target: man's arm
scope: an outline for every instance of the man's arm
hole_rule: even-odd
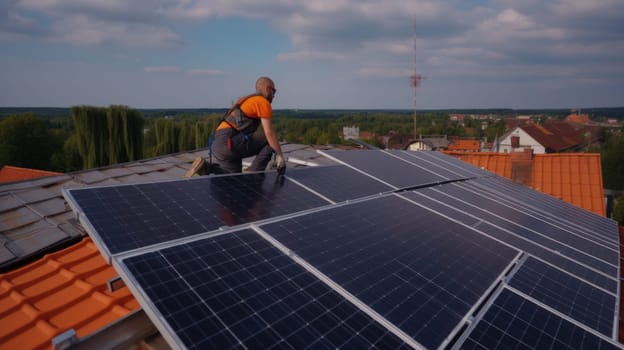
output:
[[[279,174],[283,175],[286,166],[284,157],[276,134],[272,127],[271,118],[260,118],[264,132],[266,138],[270,147],[276,152],[277,156],[277,169]]]
[[[264,132],[266,138],[268,142],[270,147],[276,152],[278,156],[283,158],[283,154],[275,132],[272,127],[271,118],[260,118]]]

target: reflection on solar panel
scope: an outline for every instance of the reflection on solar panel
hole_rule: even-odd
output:
[[[390,191],[394,189],[386,185],[381,182],[348,167],[344,166],[328,166],[326,167],[304,168],[294,169],[288,171],[287,177],[294,180],[303,185],[335,202],[341,202],[347,200],[351,200]]]
[[[504,290],[477,325],[461,348],[468,349],[617,349],[621,347],[582,328],[508,290]]]
[[[202,240],[125,259],[121,263],[136,282],[140,291],[156,308],[157,317],[163,317],[169,327],[164,335],[175,345],[192,349],[267,349],[272,348],[309,349],[351,348],[406,349],[411,348],[400,339],[251,230],[245,230]]]
[[[457,180],[481,176],[490,176],[492,175],[480,169],[470,166],[465,166],[468,164],[456,158],[435,152],[419,152],[397,151],[385,151],[394,156],[402,159],[414,164],[422,166],[426,166],[429,170],[450,180]]]
[[[242,175],[211,177],[204,177],[195,179],[131,185],[74,189],[66,191],[69,201],[74,203],[83,212],[94,232],[95,240],[103,243],[107,250],[105,256],[217,229],[222,226],[231,226],[286,214],[327,204],[327,201],[289,181],[276,181],[276,173],[258,173]]]
[[[210,177],[159,183],[71,190],[64,193],[106,255],[112,253],[110,259],[162,334],[173,348],[450,348],[486,349],[503,348],[622,348],[612,340],[617,338],[619,286],[619,240],[615,223],[437,152],[375,151],[322,151],[344,165],[290,170],[283,182],[275,183],[275,173]]]
[[[577,207],[563,201],[550,196],[546,196],[539,192],[529,190],[525,187],[503,178],[495,177],[488,178],[480,178],[471,183],[485,193],[490,193],[493,197],[498,197],[501,201],[514,203],[511,204],[526,211],[537,217],[545,217],[554,222],[567,226],[568,230],[584,232],[589,232],[593,239],[610,244],[612,248],[617,248],[619,244],[618,236],[612,234],[617,228],[617,222],[597,215],[589,211],[581,210]]]
[[[398,189],[442,182],[450,180],[450,178],[438,174],[431,170],[431,163],[420,164],[402,159],[384,151],[371,150],[363,152],[359,152],[334,150],[320,152],[322,153],[386,183]]]

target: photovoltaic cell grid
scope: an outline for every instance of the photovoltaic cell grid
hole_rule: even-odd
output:
[[[291,213],[328,204],[325,200],[305,189],[285,179],[276,182],[276,173],[265,173],[228,176],[204,177],[196,179],[142,184],[67,190],[70,202],[75,202],[95,231],[96,239],[102,241],[111,255],[142,247],[217,229],[222,226],[232,226]]]
[[[327,276],[421,344],[429,348],[436,348],[443,343],[475,304],[515,258],[518,252],[470,229],[434,214],[394,195],[390,195],[262,225],[261,229]]]
[[[521,250],[544,261],[528,257],[493,303],[487,302],[485,314],[462,346],[482,348],[485,344],[524,346],[529,343],[512,327],[523,326],[527,334],[540,338],[536,345],[569,344],[568,332],[526,325],[528,312],[553,321],[559,327],[582,335],[583,342],[594,341],[609,348],[613,344],[564,319],[569,317],[609,336],[614,296],[618,296],[617,270],[611,262],[618,239],[610,221],[525,188],[437,152],[366,151],[344,157],[340,151],[329,151],[333,157],[349,165],[289,171],[285,181],[276,183],[273,173],[201,178],[165,183],[70,190],[68,200],[82,210],[98,236],[103,230],[110,244],[119,252],[234,225],[324,206],[328,203],[297,183],[337,202],[385,192],[391,184],[401,195],[387,195],[264,224],[260,228],[421,344],[433,349],[449,340],[486,295]],[[153,247],[132,258],[112,257],[124,270],[124,278],[131,278],[153,306],[141,305],[165,316],[171,335],[190,347],[300,347],[315,340],[314,347],[408,347],[385,328],[253,231],[243,230],[162,249]],[[412,192],[399,190],[429,184],[437,186]],[[531,299],[558,311],[563,318],[534,303]],[[295,300],[285,299],[285,295],[306,295]],[[516,250],[487,237],[510,244]],[[304,170],[313,170],[314,176],[304,174]],[[548,236],[542,234],[546,222]],[[502,343],[488,341],[501,338]]]
[[[608,336],[613,333],[613,325],[617,310],[615,296],[597,288],[562,271],[530,257],[509,282],[510,286],[572,318],[579,321]]]
[[[294,169],[288,171],[287,177],[294,180],[326,197],[335,202],[340,202],[359,198],[391,191],[393,189],[385,184],[344,165],[336,166],[314,167]]]
[[[384,152],[386,152],[396,157],[403,159],[420,166],[426,167],[434,172],[451,180],[456,180],[469,178],[493,176],[493,174],[489,172],[473,166],[454,157],[438,152],[416,152],[392,150],[389,150]]]
[[[617,276],[617,272],[612,268],[619,266],[619,238],[617,232],[617,223],[613,220],[605,218],[535,191],[525,188],[506,179],[492,178],[490,179],[479,179],[465,183],[456,183],[456,187],[471,191],[491,201],[502,203],[501,207],[510,207],[530,217],[532,222],[537,222],[537,225],[528,225],[532,228],[541,228],[540,222],[548,222],[548,228],[554,228],[544,230],[543,234],[551,236],[562,243],[572,246],[582,254],[591,255],[596,259],[600,260],[599,264],[604,264],[605,268],[600,270],[612,276]],[[572,255],[576,259],[578,255]],[[503,214],[508,214],[505,210]]]
[[[398,189],[442,182],[450,180],[450,178],[435,173],[436,169],[442,171],[439,167],[430,164],[416,165],[414,163],[403,160],[384,151],[376,150],[370,150],[362,152],[353,151],[331,150],[320,152],[341,162],[383,181],[392,186]],[[449,173],[445,169],[444,173]]]
[[[471,333],[466,341],[462,344],[461,349],[577,349],[620,349],[621,347],[590,332],[535,304],[519,295],[505,289],[490,307]]]
[[[578,277],[616,294],[617,290],[617,268],[600,258],[582,250],[593,250],[612,254],[607,248],[565,233],[550,225],[549,221],[541,222],[533,228],[523,226],[535,220],[516,209],[497,204],[494,198],[486,198],[477,196],[458,194],[457,190],[462,191],[459,186],[467,186],[469,182],[456,185],[452,184],[403,193],[402,195],[426,207],[473,227],[486,234],[542,259]],[[550,232],[558,232],[562,243],[550,236]],[[594,268],[603,269],[602,274]]]
[[[536,217],[522,210],[518,210],[516,206],[501,204],[496,197],[485,195],[468,190],[469,184],[457,184],[427,191],[446,203],[452,203],[463,211],[474,214],[483,220],[508,229],[541,245],[561,253],[611,276],[617,275],[617,268],[619,257],[619,251],[613,247],[606,246],[591,237],[591,231],[584,234],[576,233],[571,231],[560,223],[555,222],[547,217]]]
[[[404,342],[265,240],[252,230],[246,229],[124,259],[121,263],[148,299],[156,308],[182,346],[192,349],[330,349],[343,348],[410,349]]]
[[[470,183],[485,193],[489,193],[500,200],[510,201],[516,206],[523,209],[537,217],[547,217],[551,220],[569,226],[569,230],[589,231],[595,241],[600,241],[610,245],[616,249],[619,245],[619,240],[618,236],[613,234],[617,229],[617,222],[595,214],[589,211],[581,210],[577,207],[561,200],[527,188],[521,185],[500,177],[492,177],[476,179]]]

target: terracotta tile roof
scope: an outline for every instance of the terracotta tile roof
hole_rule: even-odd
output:
[[[528,159],[513,159],[512,154],[500,153],[470,152],[445,152],[462,160],[518,182],[523,183],[532,188],[553,196],[602,216],[606,216],[601,168],[600,155],[596,153],[562,153],[540,154],[534,155]]]
[[[4,183],[24,180],[45,177],[50,176],[63,175],[62,173],[33,169],[19,167],[6,165],[0,168],[0,183]]]
[[[555,153],[576,148],[590,144],[600,139],[601,135],[601,127],[594,125],[582,125],[570,122],[560,121],[553,121],[543,124],[531,124],[520,126],[520,128],[545,147],[547,153]]]
[[[450,151],[480,151],[480,141],[473,139],[451,139],[451,141],[447,148]]]
[[[0,349],[50,349],[51,339],[73,327],[79,337],[85,336],[140,307],[128,289],[124,287],[113,292],[109,291],[106,282],[118,275],[113,267],[107,264],[90,238],[84,238],[81,242],[70,247],[49,255],[31,264],[5,274],[0,275]]]

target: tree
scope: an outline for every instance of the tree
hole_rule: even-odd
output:
[[[613,215],[613,219],[619,223],[619,225],[624,225],[624,195],[620,195],[622,196],[617,197],[614,202]]]
[[[35,117],[32,113],[10,116],[0,121],[0,166],[7,165],[39,169],[49,169],[50,167],[52,154],[60,147],[59,139],[49,131],[44,121]]]
[[[139,112],[124,106],[111,106],[106,108],[87,106],[74,106],[71,111],[75,126],[78,150],[83,163],[83,169],[85,169],[141,159],[143,154],[142,150],[143,144],[143,119]]]
[[[161,155],[166,154],[173,153],[178,151],[178,138],[180,131],[179,127],[173,119],[163,118],[165,119],[159,119],[154,123],[154,127],[156,140],[156,155]]]
[[[608,136],[606,142],[601,150],[601,155],[603,178],[603,183],[604,187],[613,190],[624,190],[624,177],[621,175],[624,174],[624,135],[621,133],[613,133]]]

